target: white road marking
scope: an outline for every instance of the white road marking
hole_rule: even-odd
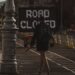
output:
[[[65,57],[58,54],[50,51],[48,51],[48,53],[47,53],[47,59],[51,61],[54,63],[62,67],[62,68],[65,68],[66,70],[68,70],[75,74],[75,62]],[[34,50],[30,49],[31,52],[33,52],[39,55],[41,55],[38,52],[35,51]],[[22,44],[19,45],[24,46]],[[50,57],[48,56],[49,53]],[[56,60],[56,59],[59,59],[59,60]],[[63,60],[61,61],[61,60]],[[18,43],[19,44],[19,43]],[[60,62],[59,62],[60,61]],[[62,62],[63,61],[63,62]]]
[[[47,56],[46,58],[52,62],[62,67],[62,68],[66,68],[64,69],[68,70],[74,74],[75,74],[75,62],[67,58],[57,54],[57,53],[52,52],[48,51],[48,53],[53,54],[54,58],[55,56],[61,58],[62,60],[66,60],[64,62],[60,61],[62,62],[62,63],[56,61],[55,59],[54,61],[54,59]],[[68,66],[70,67],[66,66],[68,63],[66,65],[62,64],[63,63],[64,63],[67,61],[68,62],[72,64]],[[35,53],[39,55],[41,55],[39,53],[35,51],[30,49],[30,51]],[[72,65],[72,66],[71,67],[71,65]]]
[[[48,51],[50,53],[56,54],[55,55],[60,57],[71,62],[75,64],[75,62],[72,60],[60,55],[54,52]]]

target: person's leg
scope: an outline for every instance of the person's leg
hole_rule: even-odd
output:
[[[49,75],[50,73],[50,71],[48,61],[46,58],[45,53],[44,56],[43,61],[46,68],[47,74]]]
[[[42,51],[40,53],[40,70],[39,74],[41,74],[44,67],[46,67],[47,74],[49,75],[50,69],[49,70],[48,60],[46,58],[45,53],[46,52]]]
[[[40,52],[40,68],[39,75],[41,75],[44,65],[44,52]]]

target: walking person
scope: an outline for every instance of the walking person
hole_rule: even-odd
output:
[[[52,39],[52,33],[50,29],[50,26],[49,26],[44,23],[44,19],[42,16],[40,19],[40,24],[38,24],[35,28],[31,42],[30,47],[31,49],[35,43],[36,45],[37,52],[38,50],[40,54],[40,70],[39,75],[41,75],[42,72],[45,67],[46,69],[47,75],[51,75],[49,74],[50,72],[49,65],[48,64],[48,60],[46,59],[46,55],[45,54],[47,50],[48,52],[49,45],[49,41],[51,37]]]

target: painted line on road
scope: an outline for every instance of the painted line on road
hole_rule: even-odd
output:
[[[58,62],[58,61],[51,58],[57,65],[59,65],[64,68],[70,71],[75,74],[75,62],[65,57],[53,52],[48,51],[49,53],[54,55],[55,57],[56,55],[55,59],[57,57],[62,60],[62,61]],[[62,62],[63,60],[64,62]],[[64,61],[64,60],[65,60],[66,61]]]
[[[20,47],[24,47],[24,45],[20,43],[16,42],[16,46],[17,45]]]
[[[65,57],[60,55],[54,52],[48,51],[49,55],[51,55],[50,57],[48,57],[48,54],[46,58],[54,63],[64,68],[67,70],[71,71],[73,73],[75,74],[75,62]],[[38,52],[35,51],[34,50],[30,49],[30,51],[31,51],[39,55],[40,55]],[[56,59],[60,59],[58,62]],[[66,63],[67,62],[66,66],[64,63]],[[62,61],[65,61],[62,63]],[[21,47],[22,45],[20,45]],[[57,58],[56,58],[57,57]],[[61,61],[60,60],[61,60]],[[60,62],[59,62],[60,61]],[[68,64],[69,63],[69,64]]]
[[[58,62],[52,58],[53,58],[55,58],[55,56],[58,57],[64,60],[67,60],[67,62],[72,62],[73,63],[73,65],[75,65],[75,62],[62,56],[64,57],[53,52],[51,52],[50,51],[48,53],[52,55],[53,54],[53,58],[52,57],[51,58],[49,57],[48,56],[46,58],[52,62],[58,65],[58,66],[61,66],[63,68],[67,70],[68,70],[74,74],[75,74],[75,68],[69,68],[67,66],[65,66],[62,63]],[[36,54],[41,55],[39,53],[31,49],[30,49],[31,52],[36,53]],[[73,71],[72,69],[74,69]],[[65,61],[63,63],[65,62]],[[62,62],[62,61],[61,61]],[[73,67],[74,67],[74,66]]]
[[[54,52],[48,51],[50,53],[56,54],[55,55],[60,57],[71,62],[75,64],[75,62],[72,60],[60,55]]]

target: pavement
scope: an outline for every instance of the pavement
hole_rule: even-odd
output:
[[[46,56],[48,60],[50,69],[50,75],[75,75],[75,49],[65,47],[62,45],[57,44],[53,47],[48,49],[50,50],[46,52]],[[39,74],[40,60],[40,55],[36,50],[35,48],[31,49],[29,50],[31,51],[25,52],[25,48],[21,45],[23,44],[20,45],[20,42],[19,44],[20,46],[17,45],[16,48],[16,52],[17,66],[18,75],[39,75],[38,72]],[[41,75],[47,75],[46,70],[44,69]],[[0,48],[1,49],[1,46]],[[0,52],[1,54],[1,51]]]
[[[39,65],[40,64],[40,54],[35,49],[32,49],[29,51],[28,52],[25,52],[25,48],[24,47],[19,47],[19,48],[18,47],[16,51],[17,62],[18,62],[18,72],[19,72],[19,75],[38,75],[38,72],[39,72],[39,67],[41,66]],[[69,61],[69,64],[68,64],[68,61],[55,54],[54,54],[54,52],[50,52],[49,50],[46,54],[47,55],[47,58],[49,63],[49,66],[50,66],[50,75],[75,75],[75,72],[73,70],[71,70],[72,69],[72,67],[74,68],[73,66],[75,66],[75,63],[72,63],[72,66],[71,66],[71,62]],[[41,75],[47,75],[46,71],[44,70]],[[65,65],[68,65],[69,67],[65,67]],[[69,70],[68,68],[71,67]],[[64,63],[63,65],[62,63]],[[63,62],[61,63],[61,62]],[[66,64],[64,65],[64,64]],[[69,65],[70,64],[70,66]],[[65,63],[66,62],[66,63]]]

